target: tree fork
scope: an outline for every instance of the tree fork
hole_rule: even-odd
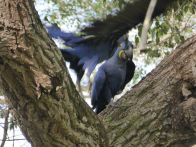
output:
[[[64,146],[108,146],[106,134],[103,126],[95,114],[80,97],[68,74],[62,55],[54,43],[49,37],[45,30],[44,30],[38,15],[31,0],[0,0],[0,79],[0,84],[4,94],[8,97],[10,105],[13,109],[20,127],[27,139],[31,142],[32,146],[38,147],[43,146],[61,147]]]
[[[4,93],[9,99],[10,106],[14,109],[17,120],[24,134],[33,146],[104,146],[108,146],[106,134],[103,126],[94,114],[80,97],[73,84],[69,76],[65,66],[64,60],[53,41],[49,38],[46,32],[43,28],[33,5],[32,1],[18,0],[0,0],[0,84]],[[196,36],[194,36],[180,46],[168,57],[163,60],[152,72],[116,103],[116,107],[110,107],[101,113],[100,117],[103,121],[106,128],[110,146],[150,146],[189,146],[195,143],[196,138],[195,134],[196,126],[196,91]]]

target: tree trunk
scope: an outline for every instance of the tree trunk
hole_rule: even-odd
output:
[[[103,126],[95,114],[80,97],[73,84],[67,71],[64,60],[59,50],[43,28],[42,24],[34,7],[32,1],[24,0],[0,0],[0,83],[1,87],[4,93],[9,99],[10,106],[13,108],[20,127],[23,133],[33,146],[38,147],[44,146],[45,147],[80,146],[107,146],[107,137]]]
[[[43,27],[34,8],[32,1],[18,0],[0,0],[0,84],[4,94],[8,97],[10,105],[14,110],[18,122],[23,133],[33,146],[55,147],[70,146],[129,146],[150,146],[189,146],[196,142],[196,69],[196,35],[179,47],[168,57],[162,61],[158,67],[154,70],[113,106],[110,106],[99,115],[105,126],[106,130],[94,113],[80,97],[73,84],[69,76],[62,56],[52,40],[49,37]]]
[[[128,146],[126,147],[135,146],[137,147],[142,146],[148,147],[159,146],[172,146],[181,147],[189,146],[196,143],[196,36],[194,36],[177,48],[170,56],[166,58],[150,73],[138,84],[122,98],[118,101],[114,107],[110,107],[100,114],[100,117],[103,121],[107,130],[111,146]]]

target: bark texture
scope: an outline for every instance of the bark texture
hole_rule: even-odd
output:
[[[104,121],[108,135],[110,145],[115,147],[122,146],[130,147],[134,146],[138,147],[143,146],[147,147],[160,146],[167,146],[186,147],[196,144],[196,36],[193,36],[175,50],[170,56],[166,58],[149,74],[129,92],[112,107],[110,107],[100,114],[100,118]]]
[[[171,55],[162,61],[158,67],[154,70],[113,106],[108,108],[99,115],[106,128],[106,132],[101,122],[80,97],[71,80],[66,69],[63,57],[43,28],[31,0],[0,0],[0,85],[5,95],[8,97],[10,106],[13,108],[19,124],[24,134],[31,143],[35,147],[89,146],[93,147],[96,146],[112,146],[116,147],[121,146],[125,146],[129,147],[136,146],[138,147],[143,146],[147,147],[160,146],[190,146],[196,142],[196,42],[196,36],[192,37],[175,50]],[[108,144],[107,135],[109,139],[109,145]]]
[[[4,94],[8,97],[10,105],[14,110],[16,116],[21,129],[27,139],[31,142],[32,146],[39,147],[43,146],[46,147],[79,146],[107,146],[106,134],[103,126],[95,114],[80,97],[74,86],[66,69],[63,57],[52,40],[48,36],[41,23],[38,15],[33,5],[33,1],[27,0],[0,0],[0,84]]]

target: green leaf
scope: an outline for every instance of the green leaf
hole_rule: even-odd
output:
[[[139,41],[139,37],[137,36],[135,36],[135,44],[138,45]]]
[[[156,49],[157,50],[153,50],[149,49],[148,54],[150,57],[160,57],[160,54],[158,50]]]
[[[179,44],[180,40],[178,35],[176,35],[175,34],[174,39],[177,44]]]
[[[143,25],[139,25],[138,28],[138,33],[139,37],[141,37]]]
[[[156,34],[156,44],[159,44],[160,40],[160,36],[158,32]]]
[[[182,42],[186,41],[185,40],[185,37],[184,36],[180,36],[181,43]]]

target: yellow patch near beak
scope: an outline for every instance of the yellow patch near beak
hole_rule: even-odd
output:
[[[120,43],[119,48],[122,48],[122,44],[121,45]]]
[[[125,50],[121,50],[119,53],[119,57],[121,58],[121,56],[124,51]]]

